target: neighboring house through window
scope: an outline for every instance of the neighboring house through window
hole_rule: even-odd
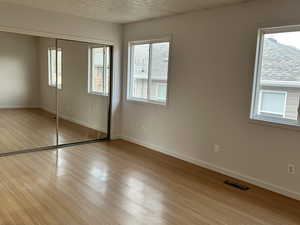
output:
[[[110,62],[109,47],[91,47],[89,50],[89,79],[88,83],[89,85],[88,90],[90,94],[102,95],[107,96],[109,93],[110,66]]]
[[[258,48],[254,81],[251,115],[251,119],[260,120],[284,124],[300,126],[300,120],[299,115],[300,83],[300,31],[295,31],[296,27],[283,27],[277,28],[261,29],[258,42]]]
[[[140,41],[129,42],[129,47],[128,77],[128,93],[127,98],[130,100],[158,103],[162,104],[166,104],[167,98],[167,94],[169,63],[169,52],[170,44],[169,40],[165,39],[160,40]]]
[[[283,91],[277,91],[261,90],[260,94],[259,105],[259,114],[263,114],[272,116],[285,117],[286,104],[287,92]]]
[[[60,48],[58,48],[57,55],[58,55],[58,59],[56,63],[56,49],[55,47],[52,48],[48,48],[48,85],[51,87],[56,87],[56,85],[58,85],[58,89],[62,89],[62,49]],[[56,70],[56,64],[58,65],[58,68]],[[55,73],[59,72],[58,73],[58,74]],[[56,80],[57,78],[57,82]]]

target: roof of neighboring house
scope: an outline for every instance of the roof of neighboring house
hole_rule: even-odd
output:
[[[266,38],[264,43],[263,50],[263,59],[261,71],[261,80],[278,81],[300,81],[300,50],[294,47],[285,45],[278,42],[274,39],[270,38]]]

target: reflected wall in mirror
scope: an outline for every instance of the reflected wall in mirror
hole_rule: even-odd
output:
[[[2,32],[0,32],[0,123],[0,153],[5,153],[56,145],[56,118],[51,114],[49,114],[44,106],[44,101],[55,101],[55,90],[45,97],[41,91],[43,88],[43,82],[41,74],[43,68],[48,66],[40,59],[48,56],[40,51],[40,37]],[[48,39],[53,43],[55,43],[55,39]]]
[[[58,93],[58,107],[59,111],[58,134],[58,144],[66,144],[86,141],[91,140],[102,139],[107,137],[107,125],[108,117],[110,65],[110,47],[101,45],[79,42],[63,40],[58,40],[57,45],[58,50],[62,52],[62,81]]]

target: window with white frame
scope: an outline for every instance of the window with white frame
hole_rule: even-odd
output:
[[[109,90],[110,68],[110,58],[109,47],[93,47],[89,48],[89,71],[88,92],[91,94],[102,95],[106,96],[109,94]]]
[[[57,84],[58,88],[58,89],[62,89],[62,49],[60,48],[58,48],[57,54],[56,53],[56,48],[54,47],[52,48],[48,48],[48,85],[51,87],[56,87]],[[56,63],[56,55],[57,55],[58,57]],[[56,70],[56,65],[58,66]]]
[[[160,39],[162,40],[135,41],[129,43],[128,77],[128,88],[127,99],[132,100],[165,104],[167,100],[168,75],[169,67],[169,57],[170,41],[166,39]]]
[[[300,27],[294,26],[290,26],[286,27],[260,29],[259,34],[256,63],[253,88],[251,114],[251,119],[278,123],[283,124],[300,126],[300,119],[299,115],[300,109],[299,103],[300,97]]]
[[[287,92],[285,91],[275,91],[265,90],[261,90],[260,94],[259,105],[259,114],[271,115],[274,116],[283,117],[285,116],[286,104]]]

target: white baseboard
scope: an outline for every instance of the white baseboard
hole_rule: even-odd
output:
[[[86,127],[91,128],[98,131],[105,133],[108,131],[104,128],[101,128],[94,126],[91,125],[86,122],[78,120],[79,119],[75,119],[64,115],[61,115],[61,118],[80,125]],[[47,108],[44,107],[40,108],[50,113],[55,114],[56,114],[56,112]]]
[[[36,106],[20,105],[15,105],[11,106],[3,105],[5,106],[1,105],[0,108],[1,109],[33,109],[37,108],[36,109],[40,108],[40,106]]]
[[[228,176],[244,181],[262,188],[272,191],[291,198],[298,200],[300,200],[300,194],[299,192],[295,192],[279,186],[261,180],[253,177],[242,174],[238,172],[227,169],[198,159],[195,159],[169,151],[159,146],[147,143],[143,141],[133,138],[126,136],[122,136],[119,138],[139,145],[140,145],[155,151],[160,152],[191,163],[199,166],[219,173]]]

